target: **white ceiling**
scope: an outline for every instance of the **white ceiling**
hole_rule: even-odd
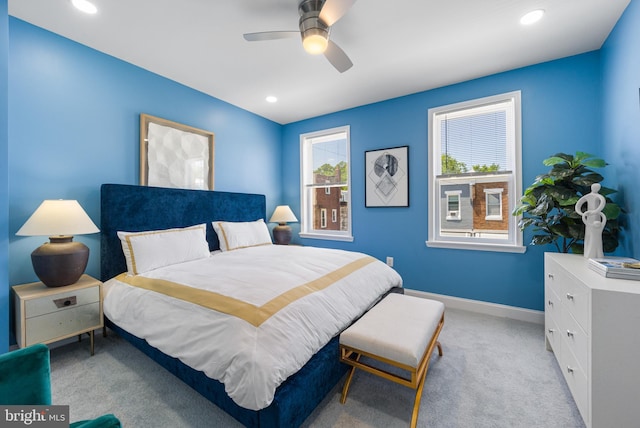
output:
[[[86,15],[73,8],[69,0],[9,0],[9,14],[282,124],[488,75],[507,70],[599,49],[630,0],[359,0],[346,15],[332,27],[331,37],[350,57],[355,65],[343,74],[337,72],[324,57],[307,55],[298,39],[252,42],[243,40],[242,33],[277,30],[298,30],[297,0],[92,0],[99,10],[96,15]],[[524,13],[538,8],[547,10],[544,19],[531,27],[521,26],[518,21]],[[265,102],[266,95],[276,95],[279,100],[275,105]]]

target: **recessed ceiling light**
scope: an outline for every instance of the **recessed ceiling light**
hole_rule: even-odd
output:
[[[272,103],[276,103],[278,101],[277,97],[273,96],[267,96],[266,99],[267,102]]]
[[[79,10],[85,13],[90,14],[94,14],[97,12],[97,8],[94,4],[87,0],[71,0],[71,3]]]
[[[523,25],[530,25],[535,23],[539,21],[543,16],[545,12],[543,9],[539,9],[530,12],[521,17],[520,22]]]

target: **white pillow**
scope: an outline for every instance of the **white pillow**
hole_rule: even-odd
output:
[[[270,234],[267,226],[263,219],[251,222],[213,222],[212,224],[220,242],[220,250],[227,251],[254,246],[265,245],[271,245],[272,243]]]
[[[183,262],[205,258],[210,256],[208,244],[206,240],[206,224],[191,226],[192,227],[140,232],[117,232],[121,242],[127,265],[128,273],[132,275],[141,274],[162,267]]]

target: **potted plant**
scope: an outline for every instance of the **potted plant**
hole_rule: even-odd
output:
[[[584,249],[585,226],[580,215],[575,210],[575,204],[583,196],[591,191],[591,184],[602,182],[603,176],[595,172],[590,168],[601,168],[607,165],[605,161],[585,152],[576,152],[575,156],[563,153],[558,153],[543,161],[544,165],[553,167],[549,172],[538,176],[533,184],[526,189],[520,203],[513,212],[514,216],[523,215],[517,226],[522,230],[533,226],[534,233],[530,245],[554,244],[559,252],[566,253],[570,252],[582,254]],[[618,245],[619,225],[617,219],[620,213],[620,208],[609,197],[615,190],[602,186],[599,191],[605,198],[606,204],[602,212],[606,215],[607,221],[602,234],[603,252],[613,252]]]

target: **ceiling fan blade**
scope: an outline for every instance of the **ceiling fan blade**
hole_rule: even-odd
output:
[[[319,17],[323,22],[330,26],[337,22],[341,17],[345,15],[348,10],[352,7],[356,0],[326,0],[320,12]]]
[[[245,40],[250,41],[263,41],[272,40],[283,39],[287,38],[300,37],[300,31],[270,31],[268,32],[245,33],[243,36]]]
[[[324,54],[328,61],[341,73],[345,72],[353,66],[352,62],[343,50],[336,44],[329,39],[327,48]]]

